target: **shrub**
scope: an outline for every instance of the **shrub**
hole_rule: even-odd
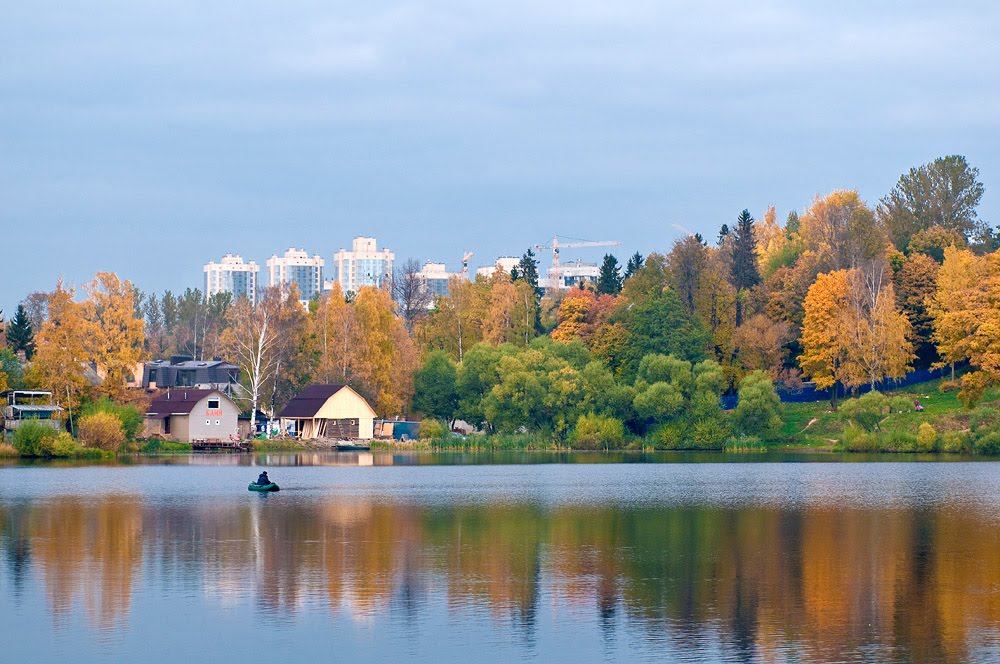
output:
[[[918,451],[917,442],[917,436],[910,432],[899,430],[893,430],[884,434],[880,440],[880,447],[882,451],[897,452],[913,452]]]
[[[129,442],[135,441],[143,431],[144,423],[144,417],[141,411],[133,405],[121,405],[111,401],[106,396],[97,401],[87,404],[81,408],[80,415],[81,419],[100,413],[111,414],[119,420],[125,439]]]
[[[73,456],[78,450],[75,442],[70,434],[58,431],[41,423],[28,421],[23,423],[16,429],[13,439],[13,446],[22,457],[64,457]]]
[[[975,441],[975,450],[977,454],[992,455],[1000,455],[1000,431],[994,431],[981,436],[977,437]]]
[[[970,438],[965,434],[958,431],[949,431],[941,434],[941,447],[942,451],[950,453],[967,453],[973,451],[970,445]]]
[[[570,442],[574,448],[583,449],[617,449],[622,447],[624,442],[624,426],[622,422],[615,418],[591,413],[580,416],[573,431]]]
[[[845,401],[841,407],[841,415],[854,421],[859,427],[869,432],[878,430],[880,422],[889,413],[889,399],[877,391],[873,391],[856,398]]]
[[[878,438],[872,433],[864,430],[860,428],[851,426],[846,428],[843,433],[843,444],[845,450],[853,452],[872,452],[878,450]]]
[[[960,391],[961,387],[961,382],[958,380],[942,380],[938,388],[939,392],[943,394]]]
[[[765,372],[759,370],[749,373],[740,383],[738,393],[738,403],[735,414],[737,428],[742,434],[765,437],[774,435],[783,423],[780,417],[780,400],[774,388],[773,382]]]
[[[81,443],[85,446],[114,452],[120,450],[127,440],[120,420],[116,415],[106,412],[97,412],[79,419],[78,432]]]
[[[683,422],[673,422],[661,426],[654,431],[652,437],[654,446],[663,449],[690,449],[691,445],[688,439],[688,428]]]
[[[895,396],[890,398],[889,402],[889,406],[892,413],[907,413],[913,411],[913,402],[909,397],[901,396]]]
[[[419,435],[421,439],[442,439],[446,437],[448,430],[444,422],[436,419],[425,419],[420,422]]]
[[[970,427],[975,434],[985,433],[992,431],[1000,430],[1000,409],[993,407],[982,407],[982,406],[972,411],[970,418]]]
[[[916,447],[917,451],[925,452],[934,451],[938,438],[938,434],[934,427],[929,422],[922,422],[918,428],[916,440]]]
[[[715,449],[719,450],[724,449],[725,443],[730,434],[729,428],[722,422],[717,419],[708,419],[699,421],[692,426],[689,435],[691,446],[695,449]]]

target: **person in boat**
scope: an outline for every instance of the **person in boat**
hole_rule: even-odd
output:
[[[255,484],[263,486],[267,485],[272,483],[270,479],[268,478],[267,471],[263,471],[259,476]]]

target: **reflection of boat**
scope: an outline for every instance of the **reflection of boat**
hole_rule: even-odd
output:
[[[340,442],[335,445],[333,449],[337,451],[370,451],[370,445],[366,444],[356,444],[348,442]]]
[[[263,485],[257,484],[253,482],[248,485],[248,490],[253,491],[266,492],[275,491],[279,491],[279,487],[276,483],[271,483]]]

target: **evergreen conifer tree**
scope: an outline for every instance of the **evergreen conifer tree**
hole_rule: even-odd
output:
[[[756,240],[754,232],[754,219],[746,208],[739,216],[736,228],[733,234],[734,239],[732,253],[733,258],[732,267],[732,282],[737,291],[751,288],[760,282],[760,277],[757,266],[756,251]]]
[[[539,288],[539,280],[538,265],[539,261],[535,257],[534,252],[529,248],[522,257],[518,265],[520,274],[519,278],[524,280],[536,290],[536,297],[540,297],[543,293],[543,289]]]
[[[629,259],[627,263],[623,278],[623,282],[628,279],[642,268],[644,261],[644,257],[639,252],[635,252]]]
[[[605,254],[597,282],[597,292],[601,294],[609,294],[614,295],[620,292],[622,287],[622,280],[619,270],[619,264],[616,258],[610,254]]]
[[[15,352],[24,350],[26,358],[31,359],[34,353],[34,333],[29,319],[23,304],[19,304],[14,317],[7,328],[6,333],[8,346]]]

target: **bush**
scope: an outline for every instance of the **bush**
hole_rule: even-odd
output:
[[[890,398],[889,405],[892,413],[907,413],[913,411],[913,402],[909,397],[901,396],[895,396]]]
[[[969,453],[973,451],[971,446],[969,437],[962,432],[956,431],[949,431],[941,434],[941,448],[943,452],[952,453]]]
[[[981,436],[977,437],[975,441],[975,450],[977,454],[992,455],[1000,455],[1000,431],[994,431]]]
[[[436,419],[425,419],[420,422],[419,435],[421,439],[442,439],[446,437],[448,430],[444,422]]]
[[[97,401],[87,404],[81,408],[80,415],[81,422],[84,418],[100,413],[109,414],[114,416],[118,419],[127,442],[133,442],[139,437],[143,430],[144,424],[144,417],[138,408],[132,405],[121,405],[111,401],[106,396]]]
[[[729,428],[722,422],[717,419],[700,420],[692,426],[689,434],[693,449],[707,449],[720,450],[724,449],[726,440],[730,434]]]
[[[918,428],[916,440],[916,450],[922,452],[929,452],[934,450],[938,439],[938,434],[934,427],[929,422],[922,422]]]
[[[654,431],[652,435],[652,439],[655,447],[663,449],[691,449],[691,444],[688,439],[688,428],[683,422],[673,422],[661,426]]]
[[[78,449],[75,442],[70,434],[58,431],[46,425],[36,422],[27,421],[21,424],[15,431],[13,439],[13,446],[22,457],[41,457],[45,458],[74,456]]]
[[[846,428],[843,433],[843,444],[845,450],[853,452],[873,452],[878,450],[878,438],[872,433],[857,427],[852,426]]]
[[[882,436],[880,442],[880,447],[882,451],[895,452],[914,452],[918,451],[917,438],[915,434],[906,431],[898,430],[892,430]]]
[[[889,399],[877,391],[873,391],[856,398],[845,401],[841,407],[841,414],[845,417],[851,419],[860,427],[866,431],[870,432],[878,430],[880,422],[889,412]]]
[[[591,413],[580,416],[575,427],[570,440],[572,447],[580,449],[617,449],[622,447],[624,442],[624,426],[622,422],[615,418]]]
[[[114,414],[106,412],[98,412],[80,418],[78,425],[79,439],[84,446],[115,452],[119,451],[126,442],[126,436],[119,418]]]
[[[773,436],[782,425],[782,421],[779,415],[780,409],[780,400],[775,391],[772,379],[764,372],[759,370],[749,373],[740,383],[738,393],[738,403],[735,414],[737,428],[742,434],[765,437]]]

